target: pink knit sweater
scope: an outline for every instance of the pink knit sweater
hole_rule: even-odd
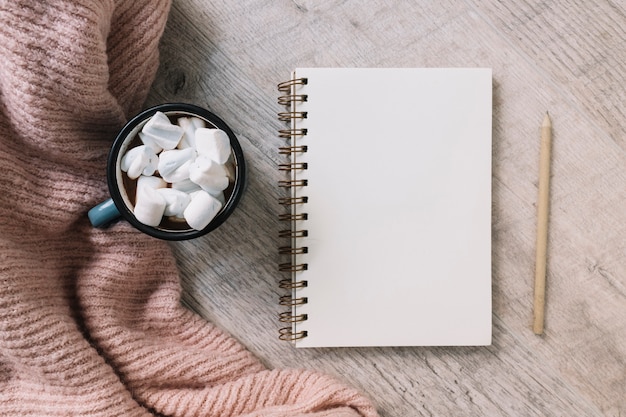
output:
[[[0,189],[0,416],[287,416],[376,416],[373,406],[356,391],[322,374],[297,370],[266,370],[253,356],[229,336],[179,305],[180,288],[175,263],[167,247],[122,223],[105,231],[96,230],[87,223],[86,210],[107,195],[103,168],[111,139],[129,116],[140,110],[158,65],[157,44],[167,19],[168,0],[0,0],[0,164],[3,172]]]

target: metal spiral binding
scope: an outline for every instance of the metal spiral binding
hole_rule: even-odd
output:
[[[295,78],[278,84],[278,90],[282,92],[290,92],[293,86],[298,85],[306,85],[309,81],[305,78]]]
[[[299,213],[295,214],[291,213],[283,213],[279,215],[279,220],[284,221],[303,221],[308,220],[308,213]]]
[[[308,332],[306,331],[293,332],[292,327],[284,327],[279,330],[279,340],[294,342],[302,339],[308,336]]]
[[[284,295],[286,296],[281,296],[279,301],[280,305],[287,306],[295,306],[307,304],[308,300],[307,297],[297,297],[295,298],[289,295]]]
[[[308,115],[307,112],[281,112],[277,114],[280,121],[289,122],[294,119],[306,119]]]
[[[286,254],[291,255],[300,254],[304,254],[308,253],[308,248],[306,247],[296,247],[296,248],[289,246],[279,247],[279,254]]]
[[[279,187],[284,188],[299,187],[303,187],[308,185],[308,180],[304,179],[298,179],[294,180],[280,180],[279,183]]]
[[[308,253],[308,247],[296,245],[296,240],[308,236],[308,230],[297,229],[297,222],[308,220],[308,213],[294,213],[294,206],[308,203],[308,196],[299,196],[292,192],[289,197],[279,197],[279,204],[287,208],[289,212],[278,215],[280,221],[288,222],[289,228],[279,231],[279,237],[289,239],[289,245],[279,247],[279,255],[289,257],[289,262],[280,263],[278,267],[279,271],[289,274],[289,278],[281,279],[278,286],[282,289],[289,290],[291,294],[280,297],[279,305],[291,308],[279,314],[279,321],[290,325],[279,330],[279,339],[294,342],[307,336],[307,331],[296,331],[295,324],[307,321],[307,315],[295,313],[294,307],[305,305],[308,301],[306,297],[297,297],[293,291],[307,287],[307,281],[294,278],[296,273],[308,270],[308,263],[298,262],[298,256]],[[307,84],[308,80],[304,78],[294,78],[278,84],[278,89],[282,94],[278,99],[278,103],[288,107],[288,111],[278,112],[278,120],[292,124],[289,128],[278,130],[279,137],[291,141],[287,146],[279,147],[279,154],[289,156],[290,162],[279,164],[279,170],[289,174],[289,179],[280,180],[278,186],[284,189],[293,189],[308,186],[308,180],[295,177],[297,173],[308,168],[307,163],[298,161],[299,155],[306,153],[308,149],[306,145],[302,145],[296,142],[307,135],[307,128],[297,128],[296,122],[308,118],[307,111],[297,111],[296,104],[306,102],[309,97],[305,94],[296,94],[296,87]]]
[[[289,155],[297,153],[303,153],[307,152],[308,149],[306,145],[299,145],[297,146],[280,147],[279,150],[279,154],[284,155]]]
[[[279,97],[278,99],[278,103],[282,105],[288,106],[295,102],[305,102],[308,100],[308,96],[303,94],[287,94],[289,95],[284,95]]]
[[[304,271],[308,269],[308,264],[304,263],[304,264],[282,263],[280,264],[279,265],[279,271],[284,272],[293,272]]]
[[[308,197],[306,196],[301,196],[299,197],[287,197],[279,198],[279,204],[286,206],[288,206],[298,204],[304,204],[308,202]]]
[[[284,323],[297,323],[305,321],[308,317],[307,314],[300,314],[294,315],[289,312],[284,312],[279,315],[279,321],[280,321]]]
[[[287,139],[291,139],[296,136],[306,136],[307,132],[307,129],[302,128],[300,129],[283,129],[279,130],[279,137],[282,138]]]
[[[300,230],[284,229],[286,230],[281,230],[279,233],[279,237],[286,238],[299,238],[308,236],[308,231],[306,230]]]
[[[284,289],[298,289],[305,288],[308,286],[308,282],[303,280],[304,281],[294,281],[290,279],[283,279],[279,281],[279,288]]]
[[[279,164],[279,170],[282,171],[304,170],[306,170],[308,167],[307,163],[295,162],[296,163],[292,162],[293,163]]]

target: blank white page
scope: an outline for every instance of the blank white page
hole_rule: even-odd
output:
[[[297,194],[308,197],[308,203],[297,206],[295,210],[308,213],[308,219],[300,225],[309,232],[298,244],[309,249],[299,260],[307,263],[307,270],[296,273],[295,280],[307,280],[307,287],[295,291],[294,297],[307,297],[308,304],[297,307],[297,314],[307,314],[307,320],[296,325],[294,331],[307,331],[307,337],[295,343],[297,347],[368,346],[487,345],[491,343],[491,235],[492,69],[477,68],[437,69],[399,69],[299,68],[294,76],[307,78],[307,85],[296,87],[295,94],[307,94],[307,102],[297,104],[296,111],[307,111],[307,118],[298,122],[296,128],[307,128],[307,135],[297,141],[307,147],[307,152],[297,157],[299,162],[307,162],[307,169],[297,176],[308,180],[308,185],[297,190]]]

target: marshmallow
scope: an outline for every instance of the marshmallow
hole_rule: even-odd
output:
[[[196,129],[190,117],[180,117],[177,121],[178,126],[182,128],[184,132],[183,136],[177,147],[180,149],[191,147],[195,147],[195,129]]]
[[[176,148],[184,133],[183,129],[180,126],[172,124],[167,116],[161,112],[156,112],[147,122],[142,129],[143,133],[151,137],[155,141],[157,145],[164,149],[169,150]]]
[[[231,154],[230,141],[226,133],[222,130],[218,129],[198,128],[195,133],[195,138],[196,148],[198,155],[206,156],[220,164],[225,164]]]
[[[226,203],[225,197],[223,192],[216,193],[210,192],[208,193],[210,194],[214,197],[224,206]]]
[[[181,181],[173,182],[171,185],[172,188],[186,193],[190,193],[201,190],[200,186],[189,179],[188,178],[186,179]]]
[[[157,227],[160,224],[165,211],[166,203],[165,199],[155,190],[149,187],[142,187],[137,189],[136,203],[133,212],[136,219],[140,222],[149,226]]]
[[[185,131],[183,137],[177,147],[180,149],[183,149],[189,147],[196,147],[195,139],[196,129],[206,127],[206,123],[204,120],[197,117],[181,117],[177,120],[177,124]]]
[[[195,183],[201,186],[203,190],[215,193],[222,191],[228,187],[229,181],[224,167],[206,156],[200,156],[189,166],[189,179]]]
[[[195,129],[201,128],[205,128],[206,127],[206,123],[205,120],[202,119],[194,116],[195,117],[191,117],[190,119]]]
[[[189,178],[189,168],[192,162],[193,161],[186,161],[185,163],[164,177],[165,180],[169,183],[180,182],[185,180]]]
[[[171,188],[161,188],[156,190],[165,200],[166,204],[164,212],[164,216],[170,216],[183,217],[183,213],[185,209],[191,200],[190,195],[182,191]]]
[[[137,189],[144,187],[148,187],[154,189],[164,188],[167,187],[167,184],[162,178],[154,176],[147,176],[141,175],[137,180]]]
[[[198,230],[202,230],[209,224],[222,208],[222,203],[217,199],[205,191],[199,191],[194,193],[189,204],[184,211],[183,216],[191,228]]]
[[[138,132],[139,137],[143,144],[152,149],[156,154],[160,153],[163,149],[162,147],[157,144],[154,138],[150,135],[142,132]]]
[[[196,155],[194,148],[186,148],[182,149],[166,150],[160,153],[158,160],[158,169],[159,173],[164,180],[168,182],[177,182],[189,178],[189,169]]]
[[[141,174],[149,176],[155,172],[158,162],[158,157],[151,149],[144,145],[141,145],[128,150],[122,158],[120,162],[120,167],[122,171],[126,172],[130,179],[137,179]]]

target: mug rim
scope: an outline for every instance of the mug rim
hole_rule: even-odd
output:
[[[129,120],[115,138],[107,159],[107,179],[109,192],[114,203],[123,218],[137,229],[149,235],[160,239],[173,241],[186,240],[202,236],[217,228],[231,215],[241,198],[246,178],[246,168],[242,149],[238,140],[232,130],[223,120],[213,113],[201,107],[186,103],[166,103],[154,106],[142,111]],[[138,221],[131,210],[124,201],[117,179],[117,166],[119,154],[129,135],[137,126],[151,117],[158,111],[165,113],[178,112],[183,112],[193,115],[198,115],[226,133],[229,139],[231,148],[236,162],[234,187],[231,195],[215,218],[203,229],[199,230],[192,229],[180,230],[165,230],[147,225]]]

